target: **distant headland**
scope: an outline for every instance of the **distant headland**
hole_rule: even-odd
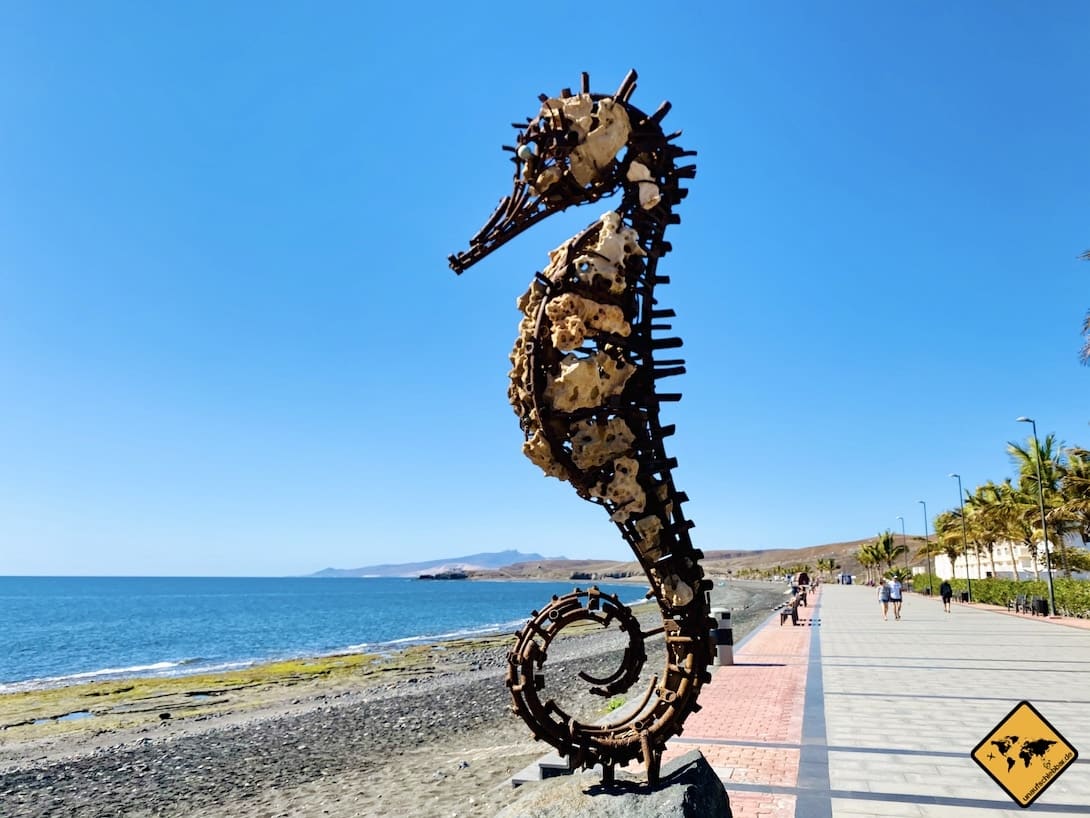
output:
[[[425,574],[433,577],[443,574],[465,575],[469,579],[562,580],[643,580],[644,572],[636,560],[571,559],[564,557],[545,557],[537,553],[526,553],[513,549],[410,563],[370,565],[351,569],[327,568],[310,575],[314,577],[397,577],[418,578]],[[860,546],[873,541],[873,537],[856,540],[790,549],[708,550],[701,561],[708,576],[752,578],[789,572],[797,566],[807,566],[812,573],[819,560],[832,560],[838,569],[853,573],[862,573],[857,557]],[[922,544],[922,538],[909,535],[914,548]]]
[[[425,561],[396,564],[381,564],[348,569],[327,568],[310,575],[314,577],[418,577],[424,574],[433,575],[452,573],[463,573],[467,575],[501,569],[511,565],[556,560],[565,561],[564,557],[547,558],[537,553],[524,553],[517,550],[506,550],[497,552],[489,552]]]

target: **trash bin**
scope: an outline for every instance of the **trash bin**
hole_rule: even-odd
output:
[[[1048,600],[1041,598],[1034,598],[1032,603],[1033,605],[1033,611],[1035,615],[1049,616],[1049,604]]]
[[[731,620],[731,613],[729,609],[716,607],[711,609],[712,618],[716,621],[716,629],[712,631],[713,643],[713,649],[712,664],[718,666],[733,665],[733,636]]]
[[[969,603],[969,596],[968,592],[960,592],[960,601],[963,603]]]

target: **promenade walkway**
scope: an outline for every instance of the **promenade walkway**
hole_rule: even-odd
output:
[[[825,585],[800,612],[800,626],[781,625],[777,614],[736,648],[734,666],[718,668],[701,697],[703,709],[689,718],[684,735],[671,740],[665,759],[699,748],[726,784],[735,818],[855,818],[884,816],[942,818],[986,818],[1031,814],[1047,816],[1090,815],[1090,629],[1086,621],[1052,620],[954,603],[948,615],[938,600],[907,593],[901,621],[882,619],[874,588]],[[1022,700],[1029,701],[1081,755],[1024,811],[970,758],[970,752]]]

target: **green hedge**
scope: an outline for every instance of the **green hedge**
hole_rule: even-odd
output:
[[[1047,580],[1019,580],[994,578],[972,580],[972,596],[974,602],[1005,606],[1021,594],[1028,598],[1039,597],[1047,600],[1049,596]],[[1090,617],[1090,582],[1058,577],[1053,580],[1056,607],[1064,615],[1079,617]],[[928,586],[928,574],[914,576],[911,589],[925,594]],[[950,579],[955,598],[967,590],[966,579]],[[931,580],[936,596],[942,580],[938,576],[931,576]]]

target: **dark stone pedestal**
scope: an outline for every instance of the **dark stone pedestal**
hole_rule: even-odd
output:
[[[658,784],[650,786],[619,771],[615,783],[602,784],[600,773],[586,772],[549,779],[524,785],[517,790],[515,799],[497,814],[496,818],[661,818],[671,815],[680,818],[732,818],[728,797],[720,780],[699,751],[692,751],[662,767]]]

